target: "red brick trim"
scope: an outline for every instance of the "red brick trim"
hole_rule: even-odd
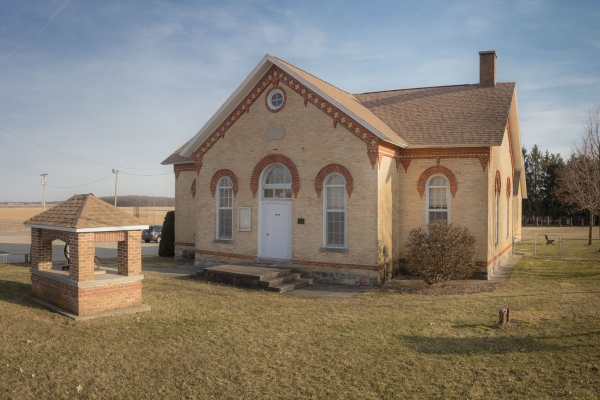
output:
[[[229,177],[232,181],[232,186],[234,197],[236,196],[239,188],[238,183],[237,177],[235,175],[231,170],[227,169],[223,169],[216,171],[211,180],[210,187],[211,193],[214,198],[218,182],[222,177]]]
[[[277,113],[283,109],[286,103],[287,97],[287,95],[285,91],[282,87],[278,86],[275,80],[273,80],[274,87],[273,85],[270,90],[266,93],[265,98],[265,106],[267,110],[273,113]],[[280,90],[283,94],[283,101],[282,105],[278,108],[277,109],[273,109],[269,106],[268,102],[270,94],[275,90]]]
[[[94,233],[94,241],[95,243],[106,242],[115,242],[124,241],[125,239],[125,233],[124,231],[120,231],[118,232],[98,232]]]
[[[315,190],[319,198],[323,188],[324,181],[327,176],[332,173],[337,173],[341,174],[344,178],[346,182],[346,189],[348,197],[352,197],[351,196],[353,189],[353,178],[350,172],[347,168],[342,165],[338,164],[329,164],[321,169],[318,173],[315,180]]]
[[[500,173],[497,169],[495,176],[495,193],[500,194],[501,190],[501,178]]]
[[[486,169],[490,162],[490,157],[479,157],[479,160],[483,170],[484,173]]]
[[[507,183],[506,192],[506,196],[509,197],[511,196],[511,187],[512,189],[510,177],[507,177]]]
[[[409,167],[411,160],[416,159],[435,159],[438,164],[441,159],[466,158],[477,158],[479,160],[484,172],[490,161],[491,153],[491,147],[452,147],[450,148],[423,148],[399,149],[395,151],[395,155],[398,169],[400,163],[401,163],[406,173]]]
[[[511,166],[514,176],[514,167],[513,150],[512,145],[511,132],[510,127],[509,120],[507,117],[506,127],[509,145],[509,149],[511,160]]]
[[[337,268],[350,269],[359,269],[376,271],[380,270],[378,266],[365,265],[353,264],[344,264],[321,262],[315,262],[311,261],[297,260],[294,259],[290,261],[294,264],[310,266]]]
[[[289,88],[297,93],[304,98],[305,106],[309,102],[313,104],[334,121],[334,127],[340,124],[365,143],[372,146],[379,144],[381,141],[378,137],[366,129],[358,122],[323,98],[316,94],[303,84],[293,78],[276,66],[273,66],[254,87],[244,99],[205,140],[194,153],[194,162],[198,175],[202,165],[202,157],[219,139],[224,138],[226,131],[242,116],[244,112],[249,112],[249,108],[269,86],[271,83],[276,86],[285,84]]]
[[[422,198],[426,188],[426,184],[428,179],[432,176],[436,174],[440,174],[445,176],[449,181],[450,187],[450,191],[454,199],[458,187],[457,180],[455,176],[451,170],[446,167],[437,165],[428,168],[422,173],[418,181],[418,190],[421,197]]]
[[[62,231],[58,231],[47,229],[43,229],[44,232],[42,236],[42,244],[46,244],[50,243],[55,240],[60,240],[71,246],[72,244],[73,235],[67,232]]]
[[[177,180],[181,171],[194,171],[195,167],[194,163],[185,163],[183,164],[174,164],[173,169],[174,167],[174,172],[176,179]]]
[[[195,250],[195,253],[199,255],[212,255],[217,256],[228,257],[246,259],[252,259],[252,260],[256,258],[255,256],[238,254],[232,253],[220,252],[201,250]]]
[[[196,179],[194,179],[192,183],[191,188],[190,188],[193,199],[195,199],[196,189]]]
[[[255,198],[259,187],[260,176],[263,170],[268,166],[272,164],[277,163],[284,165],[289,171],[292,177],[292,190],[296,199],[300,188],[300,181],[297,168],[292,160],[287,156],[280,154],[270,154],[261,159],[255,166],[251,176],[250,187]]]
[[[496,261],[496,260],[502,256],[509,250],[512,248],[513,244],[511,242],[506,248],[499,252],[499,253],[486,263],[485,262],[481,262],[477,263],[478,266],[482,266],[486,267],[490,265]]]

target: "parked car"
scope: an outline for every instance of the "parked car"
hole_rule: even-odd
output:
[[[148,229],[142,231],[142,240],[144,240],[147,244],[151,241],[155,241],[156,243],[160,243],[161,238],[162,226],[160,225],[150,225]]]

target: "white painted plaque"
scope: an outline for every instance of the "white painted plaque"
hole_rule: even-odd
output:
[[[251,207],[238,207],[238,230],[241,231],[251,231]]]
[[[277,127],[272,127],[267,130],[266,133],[266,138],[270,140],[276,140],[281,139],[285,136],[286,132],[284,127],[282,126],[275,126]]]

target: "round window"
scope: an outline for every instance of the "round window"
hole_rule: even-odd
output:
[[[267,107],[272,111],[279,111],[283,106],[285,102],[285,94],[281,88],[275,87],[267,94],[266,102]]]

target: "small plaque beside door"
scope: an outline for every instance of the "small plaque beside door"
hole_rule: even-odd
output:
[[[251,207],[238,207],[238,230],[241,231],[251,231]]]

